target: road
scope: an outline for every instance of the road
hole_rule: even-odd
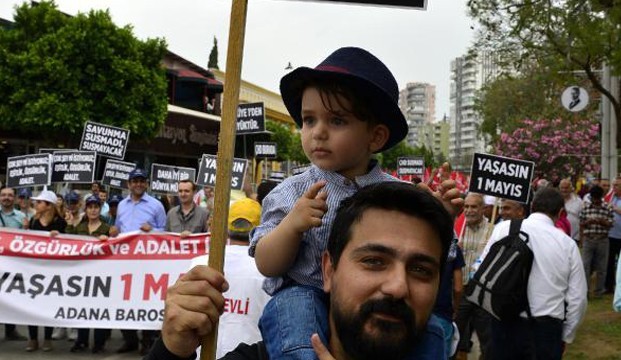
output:
[[[4,325],[0,325],[0,360],[26,360],[59,359],[87,359],[114,360],[141,359],[137,351],[127,354],[116,354],[115,352],[122,344],[122,340],[120,331],[114,330],[111,338],[106,345],[105,352],[98,354],[93,354],[89,351],[81,353],[72,353],[69,351],[74,342],[65,340],[53,340],[54,350],[50,352],[44,352],[40,350],[32,352],[25,352],[27,341],[5,341],[5,333]],[[18,330],[20,334],[27,336],[28,332],[26,326],[18,326]],[[43,337],[43,328],[39,327],[39,337],[41,345]],[[93,333],[91,330],[91,343],[92,345],[92,339]]]

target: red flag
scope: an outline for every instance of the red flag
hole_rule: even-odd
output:
[[[431,167],[426,167],[425,170],[424,175],[422,180],[423,182],[427,182],[431,175]]]
[[[459,216],[455,219],[454,224],[454,230],[456,234],[457,234],[460,241],[463,234],[464,229],[465,225],[465,216],[463,212],[461,212]]]
[[[614,192],[612,188],[608,191],[608,192],[604,197],[604,201],[608,203],[610,203],[612,200]]]

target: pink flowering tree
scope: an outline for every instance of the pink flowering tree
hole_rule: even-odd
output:
[[[559,119],[551,120],[525,120],[521,121],[517,129],[510,133],[502,133],[498,141],[495,145],[495,154],[503,156],[527,160],[535,162],[535,172],[547,178],[560,177],[573,177],[582,176],[585,172],[598,173],[600,169],[599,161],[600,155],[599,124],[589,120],[568,121]]]

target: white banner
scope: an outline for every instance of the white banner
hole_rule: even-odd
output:
[[[164,301],[167,289],[190,268],[191,258],[208,253],[209,234],[195,234],[183,239],[172,233],[129,233],[103,242],[91,237],[66,235],[50,238],[47,232],[29,231],[0,228],[0,323],[78,328],[160,329],[164,311]]]

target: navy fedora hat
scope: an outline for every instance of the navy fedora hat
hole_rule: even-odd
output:
[[[353,47],[343,47],[333,52],[315,68],[300,67],[281,78],[280,89],[284,104],[299,127],[302,127],[301,111],[302,95],[309,81],[316,79],[332,79],[350,84],[355,93],[363,97],[363,101],[369,105],[371,110],[379,122],[385,124],[390,130],[389,138],[384,146],[379,152],[389,149],[405,138],[408,132],[407,122],[398,105],[399,93],[398,84],[389,69],[376,57],[364,49]]]

